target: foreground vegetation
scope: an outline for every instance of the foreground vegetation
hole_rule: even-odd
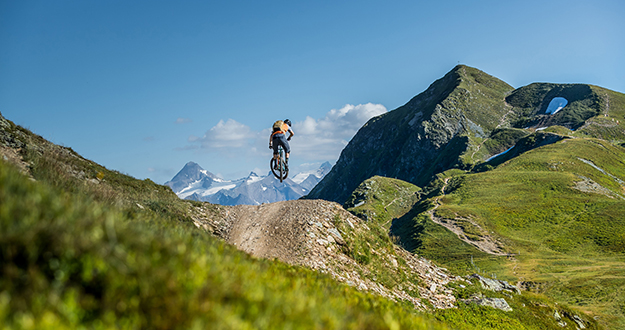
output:
[[[444,325],[406,305],[398,304],[339,283],[321,273],[271,260],[255,259],[194,226],[189,216],[195,203],[178,199],[169,188],[112,171],[83,158],[71,149],[55,145],[0,117],[0,139],[8,155],[15,155],[11,165],[0,158],[0,324],[3,329],[75,329],[82,328],[105,329],[111,328],[190,329],[286,329],[393,329],[404,328],[427,329],[448,329]],[[216,206],[202,205],[217,212]]]
[[[169,219],[185,207],[183,201],[170,213],[169,208],[141,209],[136,206],[138,200],[129,200],[122,206],[95,200],[91,196],[63,191],[54,184],[33,182],[4,162],[0,162],[0,272],[0,323],[6,329],[145,328],[163,329],[180,328],[249,329],[261,328],[386,329],[406,328],[429,329],[446,328],[409,308],[337,283],[325,275],[276,261],[255,259],[181,221],[173,222]],[[164,201],[143,196],[143,204],[165,205]],[[38,173],[49,171],[39,168]]]
[[[474,172],[459,170],[449,170],[438,175],[438,179],[423,189],[413,188],[421,196],[407,213],[377,212],[377,218],[387,217],[385,221],[392,220],[391,233],[408,249],[438,262],[459,274],[478,273],[520,283],[521,287],[577,309],[596,319],[607,328],[625,328],[625,218],[625,149],[603,140],[594,139],[570,138],[532,149],[528,148],[513,156],[508,155],[502,160],[493,159],[491,169],[486,166],[477,166]],[[486,253],[458,238],[455,234],[432,221],[431,215],[452,221],[462,228],[467,237],[476,241],[487,236],[500,243],[507,256],[498,256]],[[368,202],[372,205],[349,208],[353,213],[361,215],[398,197],[381,190]],[[459,312],[445,311],[445,315],[454,315]],[[534,135],[523,138],[532,141]]]

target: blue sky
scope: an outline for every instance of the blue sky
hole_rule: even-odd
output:
[[[625,93],[625,1],[608,1],[228,1],[0,1],[0,111],[7,118],[56,143],[71,147],[83,156],[115,170],[162,183],[173,177],[187,161],[195,161],[206,169],[228,179],[240,178],[253,170],[266,174],[271,153],[268,147],[268,130],[275,120],[289,118],[294,124],[292,167],[296,170],[317,166],[324,161],[335,162],[343,146],[369,117],[400,107],[459,63],[476,67],[518,88],[533,82],[589,83]]]

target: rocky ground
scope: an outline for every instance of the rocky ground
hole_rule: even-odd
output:
[[[456,300],[448,283],[455,281],[465,281],[463,278],[449,275],[446,269],[435,266],[428,260],[419,257],[396,246],[394,255],[387,255],[385,265],[362,265],[355,261],[341,248],[345,241],[344,235],[349,234],[342,232],[334,225],[338,222],[344,222],[354,230],[370,230],[365,221],[344,210],[339,204],[322,200],[296,200],[253,206],[221,206],[216,210],[205,207],[196,207],[194,219],[196,226],[204,228],[220,236],[240,249],[260,258],[276,258],[287,263],[308,267],[328,274],[337,280],[365,291],[373,292],[393,300],[406,300],[412,302],[419,309],[454,307]],[[394,287],[387,287],[367,276],[370,267],[385,267],[402,268],[408,272],[418,274],[419,283],[405,282]],[[398,258],[404,260],[406,264],[397,262]]]

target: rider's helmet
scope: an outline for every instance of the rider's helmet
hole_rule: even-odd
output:
[[[290,126],[291,126],[291,121],[289,119],[285,119],[284,122],[285,123]]]

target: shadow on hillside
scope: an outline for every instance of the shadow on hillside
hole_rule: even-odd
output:
[[[389,235],[396,238],[396,243],[408,251],[412,252],[422,246],[422,242],[421,237],[425,227],[424,221],[419,218],[425,216],[424,213],[433,206],[429,201],[422,201],[414,205],[411,210],[399,218],[393,219],[391,226],[389,230]]]

